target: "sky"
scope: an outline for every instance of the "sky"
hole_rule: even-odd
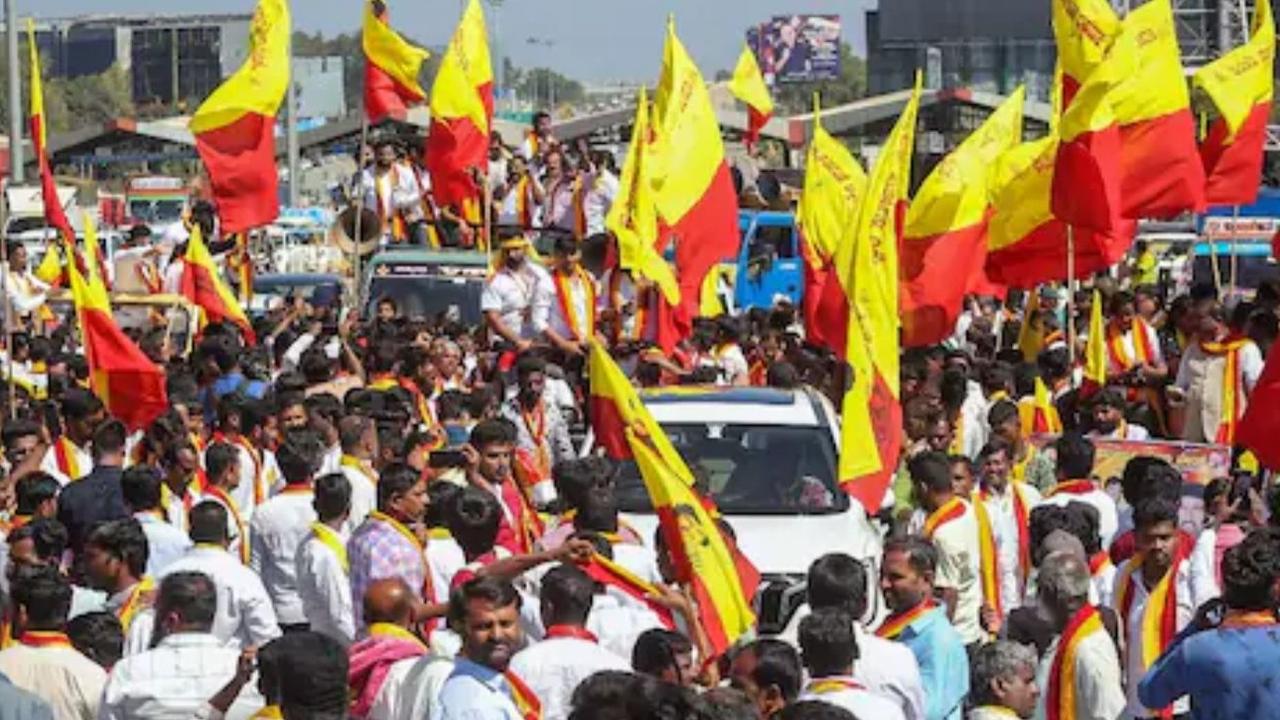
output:
[[[851,43],[857,55],[865,49],[865,9],[875,6],[876,0],[626,0],[501,0],[497,31],[503,52],[519,67],[548,66],[571,77],[589,82],[651,80],[658,75],[665,17],[674,12],[682,40],[708,78],[720,70],[731,70],[742,46],[746,27],[779,13],[841,14],[845,41]],[[393,26],[428,45],[445,45],[460,11],[460,0],[388,0]],[[359,28],[361,0],[292,0],[295,28],[330,35]],[[109,5],[112,13],[250,12],[254,0],[178,3],[167,0],[112,0]],[[36,17],[57,17],[105,13],[103,0],[41,0]],[[31,0],[17,0],[19,14],[33,11]],[[529,38],[554,42],[552,46],[528,43]],[[484,4],[494,32],[490,0]],[[346,12],[337,12],[338,5],[351,8]]]

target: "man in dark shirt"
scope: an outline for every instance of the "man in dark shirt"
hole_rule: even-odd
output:
[[[58,520],[68,529],[69,547],[78,558],[82,554],[85,541],[95,525],[107,521],[128,518],[129,513],[124,503],[121,487],[122,468],[125,456],[126,428],[118,420],[110,420],[97,427],[92,439],[93,471],[81,479],[71,483],[62,490],[58,505]]]

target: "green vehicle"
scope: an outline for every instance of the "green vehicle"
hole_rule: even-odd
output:
[[[362,285],[361,304],[364,318],[374,318],[378,302],[383,299],[393,300],[402,316],[428,318],[442,317],[471,326],[481,324],[480,298],[489,269],[489,259],[486,254],[472,251],[440,251],[420,248],[382,250],[369,260]]]

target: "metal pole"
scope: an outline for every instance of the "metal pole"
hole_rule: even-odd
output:
[[[362,292],[361,249],[363,231],[362,226],[362,219],[365,195],[363,184],[363,152],[367,143],[368,131],[368,115],[362,107],[361,117],[360,144],[357,153],[357,174],[358,180],[356,188],[356,212],[353,227],[355,237],[351,238],[353,242],[354,256],[352,263],[354,295],[356,300],[356,312],[359,312]]]
[[[8,71],[9,133],[9,175],[12,183],[19,184],[24,181],[24,167],[22,145],[22,119],[18,40],[16,0],[4,0],[7,47]]]
[[[8,291],[8,286],[10,275],[7,240],[0,239],[0,259],[3,263],[4,269],[3,277],[0,277],[0,291],[3,295],[5,354],[5,379],[8,402],[7,407],[8,417],[13,418],[15,413],[16,397],[16,387],[13,381],[12,371],[14,366],[13,351],[13,337],[15,324],[13,314],[13,310]],[[0,227],[7,225],[8,207],[7,198],[0,198]],[[10,7],[13,0],[8,0]]]
[[[291,207],[298,207],[300,203],[298,117],[298,98],[295,67],[291,44],[290,49],[290,75],[287,87],[287,95],[286,100],[288,107],[286,132],[287,146],[287,158],[289,178],[288,195],[288,202]]]
[[[1073,225],[1067,224],[1067,291],[1066,308],[1069,361],[1073,367],[1076,359],[1075,294],[1075,260],[1074,256],[1075,242]]]
[[[1239,233],[1239,221],[1240,207],[1238,204],[1233,206],[1233,221],[1230,245],[1229,247],[1230,259],[1230,276],[1229,295],[1234,295],[1237,288],[1237,274],[1238,268],[1237,257],[1237,245]]]

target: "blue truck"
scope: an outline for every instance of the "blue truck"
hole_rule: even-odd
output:
[[[804,283],[804,266],[794,214],[789,212],[741,210],[739,216],[740,245],[737,258],[730,260],[734,267],[734,303],[740,312],[757,307],[767,309],[773,307],[779,298],[784,298],[796,307],[801,307]]]

